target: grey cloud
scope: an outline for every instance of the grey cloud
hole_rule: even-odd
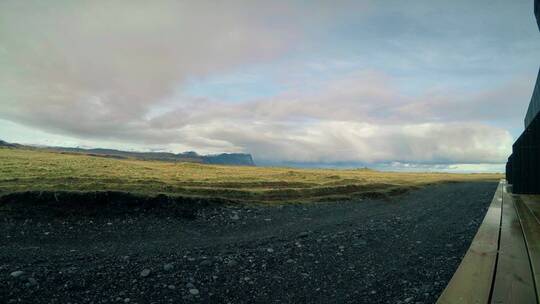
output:
[[[1,1],[0,11],[0,117],[27,125],[76,136],[114,137],[132,130],[148,127],[145,118],[150,111],[161,104],[185,84],[188,79],[224,72],[242,65],[268,61],[281,55],[296,43],[300,43],[304,29],[318,23],[324,24],[347,7],[362,7],[362,1],[341,1],[342,6],[328,6],[328,10],[305,10],[301,2],[203,1],[93,1],[89,2],[57,1]]]
[[[308,126],[287,126],[256,124],[238,126],[233,124],[216,125],[216,127],[205,132],[205,136],[224,139],[251,151],[259,158],[269,161],[307,162],[322,163],[349,162],[372,163],[393,161],[431,163],[501,163],[508,154],[512,139],[511,135],[505,130],[474,123],[460,124],[411,124],[398,126],[376,125],[363,123],[326,121],[312,124]]]
[[[233,120],[245,120],[301,122],[307,120],[357,121],[379,124],[391,124],[444,122],[475,122],[509,124],[522,119],[532,90],[532,82],[521,79],[473,92],[465,92],[459,89],[443,88],[434,89],[416,96],[405,95],[399,88],[397,80],[376,72],[363,72],[351,74],[343,78],[317,84],[317,90],[302,91],[291,90],[275,97],[240,103],[232,103],[200,99],[184,98],[182,106],[162,115],[153,118],[150,123],[156,127],[169,128],[176,128],[191,124],[203,123],[217,119],[226,118]]]
[[[272,162],[282,161],[327,163],[338,162],[382,162],[393,161],[435,163],[501,163],[507,158],[513,137],[503,129],[489,125],[486,121],[505,114],[514,101],[500,92],[508,92],[511,96],[515,83],[494,90],[462,96],[457,92],[443,92],[464,101],[460,105],[451,99],[438,99],[432,103],[427,103],[422,100],[430,100],[431,96],[414,99],[403,95],[393,86],[390,78],[370,73],[360,73],[347,78],[328,83],[317,91],[306,93],[290,92],[274,99],[243,103],[223,103],[197,100],[183,110],[175,110],[153,119],[160,128],[181,130],[192,135],[192,140],[212,140],[220,144],[213,146],[254,153],[257,158]],[[489,109],[494,97],[501,97],[495,106],[501,109],[499,115]],[[474,112],[481,113],[487,111],[492,111],[481,117],[474,117]],[[462,106],[470,108],[460,110]],[[409,108],[406,112],[401,107]],[[519,85],[515,90],[520,91]]]
[[[421,97],[416,101],[395,108],[395,114],[400,117],[407,119],[411,119],[420,117],[425,121],[437,122],[446,121],[481,121],[485,123],[497,124],[503,126],[508,127],[512,125],[520,124],[523,120],[532,93],[533,87],[532,79],[517,79],[499,86],[466,94],[461,94],[455,91],[447,90],[443,90],[436,92],[431,92]]]
[[[0,61],[1,117],[32,124],[36,119],[46,121],[54,127],[56,121],[65,118],[94,127],[107,123],[128,124],[140,118],[152,107],[158,104],[188,78],[214,73],[242,64],[273,58],[287,48],[295,34],[295,28],[274,29],[263,26],[258,20],[260,13],[252,6],[241,3],[163,1],[158,4],[144,1],[46,2],[32,2],[8,1],[0,3]],[[62,127],[72,127],[72,133],[78,133],[82,127],[66,123]],[[266,13],[278,10],[279,6],[268,5]]]
[[[309,52],[328,42],[323,33],[333,33],[336,21],[354,14],[378,19],[373,28],[358,23],[350,38],[357,38],[358,47],[374,61],[384,61],[392,52],[397,70],[414,70],[418,66],[440,71],[442,63],[453,71],[502,52],[500,47],[526,52],[532,50],[516,32],[522,29],[499,28],[504,45],[493,32],[484,41],[481,34],[459,38],[467,29],[467,22],[482,33],[488,31],[483,23],[475,23],[470,13],[462,24],[456,18],[466,7],[477,12],[485,9],[484,5],[462,1],[437,1],[404,10],[402,1],[395,1],[388,11],[379,11],[375,1],[313,2],[308,8],[300,1],[228,1],[224,2],[184,1],[74,1],[1,1],[0,9],[0,118],[55,133],[77,137],[161,146],[180,144],[202,151],[241,151],[253,153],[256,158],[272,161],[333,162],[343,161],[374,162],[383,161],[463,163],[503,162],[512,140],[510,133],[491,123],[504,124],[520,116],[522,109],[511,106],[516,99],[526,99],[529,88],[520,81],[509,82],[502,87],[491,87],[475,94],[454,89],[438,90],[413,96],[403,93],[396,78],[373,69],[319,82],[296,86],[274,97],[235,103],[187,96],[183,90],[189,79],[224,73],[249,64],[270,62],[287,56],[288,52],[302,50]],[[490,48],[484,54],[472,54],[486,44]],[[459,49],[451,50],[454,39],[462,43]],[[492,25],[493,17],[482,15],[481,19]],[[450,50],[443,52],[433,47],[438,43]],[[440,21],[441,27],[432,28],[434,20]],[[507,18],[516,18],[510,10]],[[283,66],[284,75],[290,71]],[[460,9],[446,11],[453,6]]]

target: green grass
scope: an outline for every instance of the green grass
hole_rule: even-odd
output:
[[[0,194],[27,191],[97,191],[106,190],[130,192],[147,195],[162,193],[172,195],[215,197],[241,201],[267,202],[286,201],[312,201],[350,199],[356,197],[391,195],[435,183],[471,181],[494,181],[503,177],[499,174],[467,174],[379,172],[365,169],[343,170],[321,169],[297,169],[289,168],[222,166],[190,163],[179,163],[133,160],[124,160],[75,154],[65,154],[35,150],[0,148]]]

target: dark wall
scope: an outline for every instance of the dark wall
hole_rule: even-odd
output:
[[[506,174],[508,182],[513,185],[513,193],[534,194],[540,193],[540,115],[537,115],[535,118],[516,141],[513,145],[512,150],[512,155],[509,157],[506,169]]]
[[[540,30],[540,0],[535,0],[534,7],[535,14],[539,28]]]
[[[540,194],[540,96],[540,71],[537,80],[529,106],[525,119],[525,130],[516,141],[513,145],[511,154],[506,165],[506,176],[507,180],[512,186],[512,191],[515,193]],[[534,0],[534,13],[537,20],[539,30],[540,28],[540,0]]]
[[[532,121],[538,114],[540,111],[540,70],[539,73],[535,87],[533,91],[532,97],[530,102],[528,108],[524,121],[526,129],[528,126]]]

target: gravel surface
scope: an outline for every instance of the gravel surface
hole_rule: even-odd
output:
[[[485,214],[497,185],[493,183],[457,183],[432,186],[388,200],[366,200],[350,202],[285,205],[208,207],[200,210],[195,219],[184,219],[157,213],[145,213],[65,217],[41,215],[30,218],[15,215],[3,216],[0,225],[0,303],[297,303],[433,303],[442,291],[458,265]]]

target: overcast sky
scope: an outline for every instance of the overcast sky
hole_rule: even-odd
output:
[[[0,139],[19,143],[183,152],[191,149],[201,153],[236,152],[252,153],[259,164],[357,165],[383,163],[390,167],[489,170],[500,170],[511,150],[511,145],[523,129],[523,120],[540,65],[540,34],[533,15],[533,0],[471,0],[243,1],[4,1],[0,1]]]

